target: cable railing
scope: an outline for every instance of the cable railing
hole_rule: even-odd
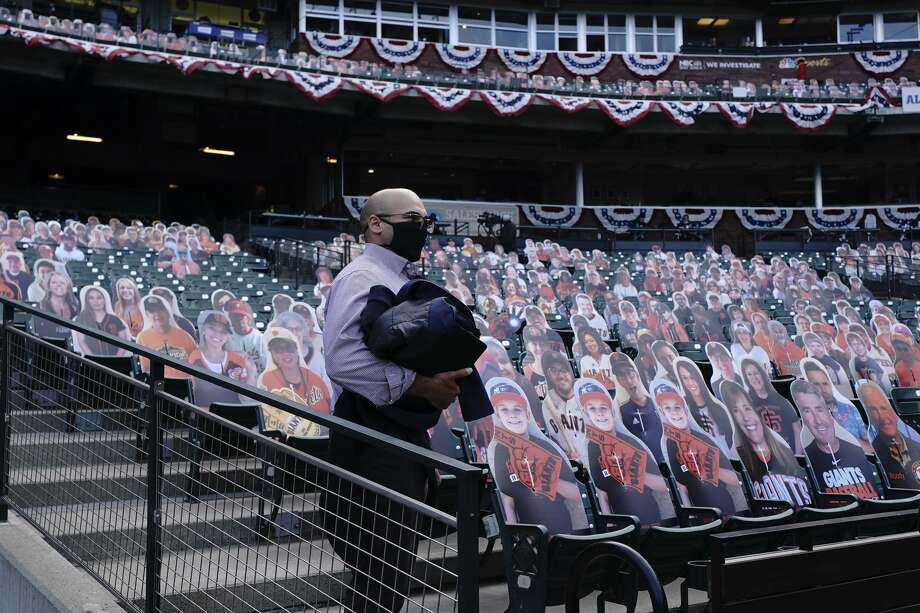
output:
[[[125,609],[137,611],[214,611],[366,609],[429,611],[475,611],[478,606],[480,469],[233,380],[122,339],[4,298],[0,406],[0,521],[5,521],[10,507],[119,598]],[[326,462],[327,438],[278,440],[260,433],[262,407],[279,410],[310,421],[372,450],[375,456],[401,458],[448,479],[455,489],[455,506],[444,509],[408,497]],[[48,320],[61,331],[90,336],[150,362],[144,381],[121,373],[110,359],[106,362],[68,352],[61,338],[41,338],[21,329],[28,318]],[[239,394],[242,404],[194,406],[188,379],[166,377],[167,369]]]

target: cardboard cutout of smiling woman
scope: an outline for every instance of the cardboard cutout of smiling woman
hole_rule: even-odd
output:
[[[790,402],[775,390],[767,373],[758,361],[746,357],[741,363],[741,372],[744,385],[754,408],[760,416],[762,421],[766,425],[784,440],[791,449],[798,455],[802,453],[800,433],[802,425],[800,417]]]
[[[624,426],[608,392],[595,381],[588,379],[579,379],[575,385],[575,392],[586,423],[585,449],[583,455],[587,460],[587,467],[597,490],[601,512],[608,514],[612,513],[637,516],[642,525],[657,525],[671,520],[676,516],[666,483],[658,467],[655,454],[638,438],[632,435]]]
[[[882,388],[873,382],[865,382],[857,389],[857,394],[867,412],[873,436],[872,445],[883,468],[888,484],[894,488],[920,489],[920,435],[901,420],[891,405]]]
[[[270,326],[263,335],[264,352],[267,357],[267,365],[265,371],[258,377],[258,387],[275,394],[323,413],[330,413],[331,405],[331,395],[327,385],[317,374],[307,368],[302,356],[300,341],[291,331],[279,326]],[[262,404],[264,431],[277,431],[289,437],[304,438],[313,438],[327,435],[328,429],[308,420],[268,405]]]
[[[79,312],[79,301],[73,290],[73,286],[70,277],[64,272],[56,271],[48,275],[47,284],[47,290],[39,305],[40,310],[69,321],[75,318]],[[38,317],[33,317],[33,332],[42,337],[66,338],[72,334],[70,328],[59,326],[48,320]]]
[[[208,309],[199,314],[197,322],[200,339],[197,349],[190,354],[189,362],[217,374],[252,385],[256,385],[256,365],[246,356],[226,349],[231,336],[231,324],[226,314]],[[207,408],[213,403],[225,403],[234,404],[244,402],[240,395],[228,389],[195,377],[192,381],[196,406]]]
[[[675,369],[680,385],[681,393],[695,423],[714,441],[718,444],[723,453],[734,458],[734,434],[733,423],[724,405],[710,392],[698,367],[691,359],[680,357],[675,360]]]
[[[508,522],[545,525],[550,534],[565,534],[587,529],[588,519],[582,502],[581,491],[565,454],[539,430],[531,415],[531,408],[523,391],[514,381],[504,377],[495,377],[486,383],[486,391],[495,410],[493,417],[494,434],[487,451],[488,463],[500,497],[505,517]]]
[[[684,505],[712,507],[720,509],[722,517],[726,518],[749,509],[737,475],[731,465],[728,455],[722,451],[714,439],[701,429],[692,416],[683,397],[676,387],[667,380],[660,379],[652,382],[651,392],[663,424],[662,451],[668,465],[678,484],[679,495]]]
[[[812,500],[805,472],[799,465],[792,450],[782,437],[764,422],[762,413],[758,412],[746,390],[736,383],[724,380],[721,384],[723,398],[739,434],[736,441],[736,450],[750,478],[755,498],[771,500],[785,500],[797,508],[811,504]]]
[[[820,491],[827,493],[839,493],[850,494],[862,499],[877,499],[882,491],[879,474],[874,465],[868,461],[863,448],[856,439],[835,420],[823,398],[822,393],[810,382],[799,379],[792,383],[791,392],[804,424],[801,436],[805,454]]]
[[[114,314],[109,293],[101,287],[93,286],[84,286],[80,292],[81,310],[76,318],[77,322],[83,325],[118,337],[124,340],[131,340],[130,332],[126,324]],[[129,355],[128,351],[92,337],[74,331],[73,336],[75,350],[84,355],[115,356]]]
[[[188,362],[189,357],[197,348],[195,341],[188,333],[178,326],[170,308],[161,297],[154,295],[148,295],[141,301],[141,307],[144,318],[144,328],[138,335],[136,342],[141,345],[150,349],[162,352],[177,360]],[[165,376],[176,378],[188,378],[188,374],[168,366],[165,370]],[[148,373],[150,366],[149,359],[142,357],[140,359],[143,370]]]

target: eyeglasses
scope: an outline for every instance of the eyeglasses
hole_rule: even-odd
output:
[[[420,229],[422,228],[430,232],[434,227],[435,219],[432,215],[425,216],[413,211],[403,213],[387,214],[379,214],[375,216],[383,219],[395,217],[403,217],[406,222],[416,223]]]

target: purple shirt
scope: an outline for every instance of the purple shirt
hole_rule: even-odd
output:
[[[338,397],[343,388],[359,394],[377,406],[390,405],[400,398],[414,382],[416,373],[375,356],[365,344],[360,326],[360,315],[366,304],[370,287],[383,284],[395,294],[409,279],[406,270],[409,262],[386,248],[368,243],[363,253],[341,271],[332,284],[325,307],[324,348],[326,371],[333,384],[334,397]]]

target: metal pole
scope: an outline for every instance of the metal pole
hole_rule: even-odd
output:
[[[457,572],[458,582],[456,591],[460,613],[469,613],[478,612],[479,607],[479,482],[482,473],[465,472],[457,474],[457,540],[458,562]]]
[[[2,381],[0,385],[0,432],[0,523],[8,522],[8,499],[9,468],[7,457],[10,435],[9,387],[11,383],[10,352],[8,330],[13,325],[14,309],[11,303],[6,303],[2,308]]]
[[[164,375],[164,364],[158,360],[150,360],[149,387],[146,400],[147,432],[146,448],[147,460],[146,540],[145,563],[145,612],[156,613],[160,610],[161,552],[161,482],[163,471],[161,431],[157,403],[157,392],[162,391]]]
[[[823,210],[823,183],[822,170],[820,165],[816,165],[814,171],[814,205],[817,210]]]

